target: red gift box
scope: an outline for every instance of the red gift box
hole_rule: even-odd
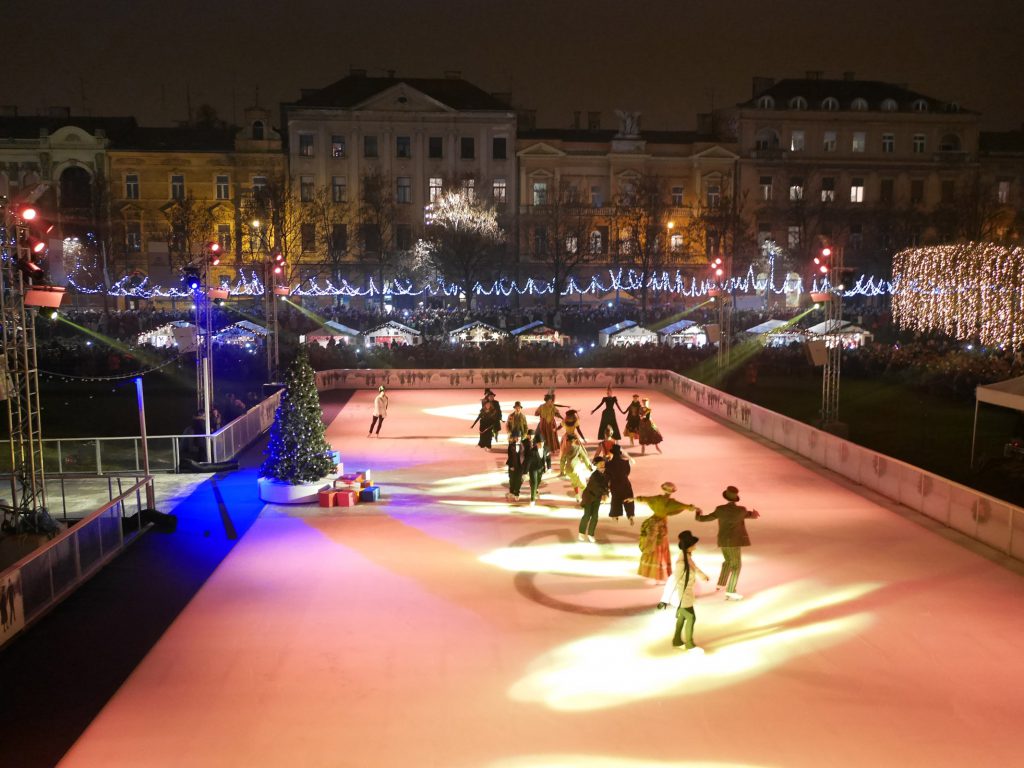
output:
[[[340,507],[348,507],[355,506],[358,500],[358,497],[355,491],[347,490],[341,490],[333,492],[335,496],[335,504]]]
[[[319,507],[332,507],[336,505],[336,492],[331,490],[327,490],[318,492]]]

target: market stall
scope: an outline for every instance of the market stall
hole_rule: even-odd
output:
[[[326,321],[323,326],[299,338],[301,343],[316,343],[325,347],[333,340],[335,344],[343,344],[348,345],[357,343],[360,332],[335,321]]]
[[[214,343],[243,347],[251,347],[264,341],[268,334],[267,328],[247,320],[243,320],[226,327],[214,336]]]
[[[540,319],[511,331],[511,336],[520,344],[548,344],[563,345],[571,342],[571,337],[545,325]]]
[[[497,328],[481,321],[473,321],[448,333],[451,344],[476,345],[499,342],[508,339],[510,335],[508,331]]]
[[[836,320],[828,320],[806,329],[808,336],[825,341],[826,345],[832,346],[840,342],[844,348],[849,349],[858,348],[871,341],[873,337],[871,333],[860,327],[848,321]]]
[[[692,320],[682,319],[665,327],[658,332],[662,344],[669,346],[682,346],[690,348],[707,346],[707,336],[704,328]]]
[[[396,321],[391,320],[363,333],[367,346],[414,346],[422,343],[423,337],[421,332]]]
[[[656,332],[640,326],[635,321],[627,320],[600,330],[598,338],[600,346],[628,346],[652,344],[658,344],[658,336]]]
[[[194,349],[196,341],[196,326],[188,321],[173,321],[159,327],[142,333],[137,338],[137,345],[147,345],[157,348],[180,347]]]

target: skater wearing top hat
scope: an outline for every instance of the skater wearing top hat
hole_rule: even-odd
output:
[[[697,513],[696,518],[700,522],[718,520],[718,533],[717,542],[722,551],[724,559],[717,584],[717,590],[726,589],[726,600],[740,600],[744,597],[736,591],[738,579],[741,568],[741,547],[750,546],[750,540],[745,525],[745,520],[749,518],[757,519],[760,515],[757,510],[749,510],[738,504],[740,491],[734,486],[728,486],[722,494],[728,503],[717,507],[709,514]]]
[[[695,583],[697,578],[707,582],[709,577],[692,561],[692,552],[699,540],[688,529],[679,534],[679,546],[680,552],[676,576],[667,583],[661,600],[656,607],[660,610],[673,603],[678,606],[676,615],[677,619],[672,644],[676,647],[681,647],[699,654],[704,651],[694,644],[693,633],[696,618],[694,606],[695,596]]]

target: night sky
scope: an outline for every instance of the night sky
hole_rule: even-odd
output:
[[[18,105],[20,114],[35,114],[50,106],[69,106],[75,114],[134,115],[144,124],[168,124],[185,119],[188,89],[193,108],[208,101],[229,121],[256,98],[265,106],[298,98],[300,88],[323,87],[358,67],[380,75],[393,68],[399,76],[442,77],[444,70],[461,70],[465,78],[491,92],[511,92],[516,106],[537,109],[539,127],[569,127],[572,110],[604,110],[604,127],[614,127],[613,109],[641,110],[645,128],[693,128],[694,114],[749,98],[752,76],[802,77],[806,70],[822,70],[828,78],[853,70],[858,78],[888,80],[981,112],[983,129],[1018,129],[1024,120],[1024,64],[1019,37],[1024,25],[1024,3],[1013,0],[831,0],[662,0],[608,1],[510,0],[503,2],[452,0],[310,1],[125,0],[119,3],[52,0],[42,5],[25,1],[5,4],[6,76],[0,103]]]

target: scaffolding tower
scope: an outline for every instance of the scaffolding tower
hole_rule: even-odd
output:
[[[4,529],[11,531],[49,532],[49,519],[45,509],[46,500],[35,324],[38,308],[26,305],[26,292],[29,287],[20,265],[32,262],[28,239],[28,228],[5,199],[0,199],[3,215],[3,224],[0,278],[0,324],[2,328],[2,343],[0,392],[6,400],[8,435],[4,472],[9,479],[10,498],[0,498]]]
[[[839,247],[834,249],[829,272],[830,289],[825,304],[826,338],[831,337],[831,342],[826,344],[826,354],[823,368],[821,420],[823,430],[839,425],[839,406],[842,339],[839,333],[842,325],[842,280],[844,272],[843,257],[843,249]]]

